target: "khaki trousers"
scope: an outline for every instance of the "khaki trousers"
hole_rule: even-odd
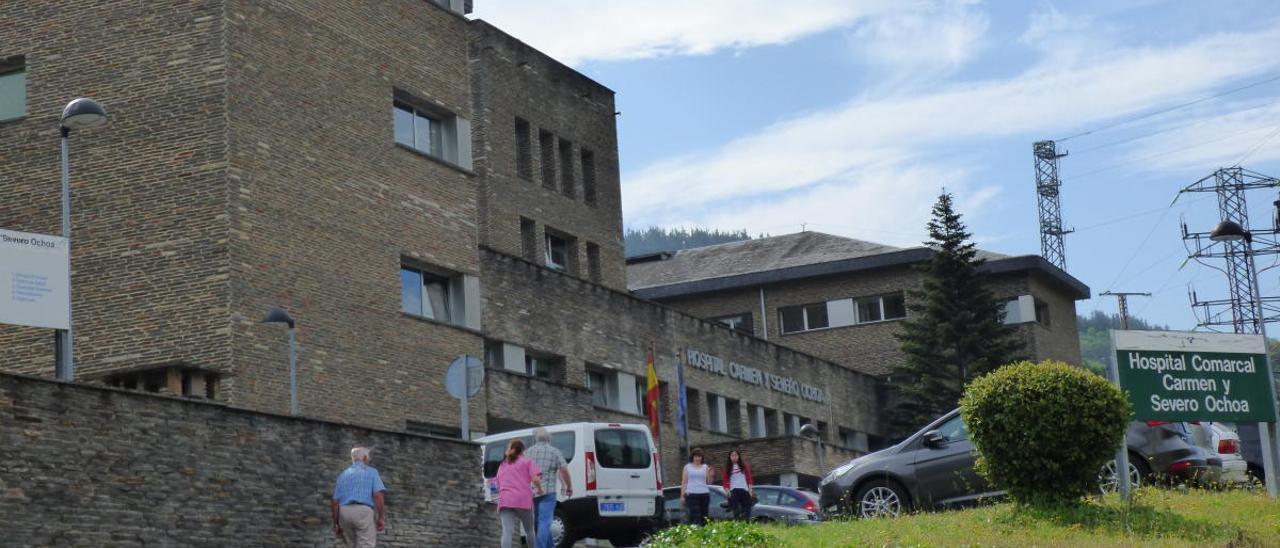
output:
[[[344,505],[339,509],[339,524],[342,529],[346,545],[353,548],[375,548],[377,535],[374,510],[370,507],[358,504]]]

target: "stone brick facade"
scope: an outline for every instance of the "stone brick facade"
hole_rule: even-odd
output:
[[[157,4],[104,0],[65,10],[17,4],[0,15],[0,57],[26,55],[29,116],[3,125],[0,150],[6,168],[0,175],[0,227],[55,234],[58,220],[57,119],[60,107],[77,94],[92,96],[108,106],[109,126],[72,135],[76,359],[79,378],[90,381],[117,371],[176,365],[223,372],[218,399],[235,406],[279,412],[288,410],[287,344],[282,329],[257,323],[271,306],[285,306],[299,322],[301,414],[401,430],[406,420],[456,426],[457,407],[444,405],[443,369],[457,354],[481,354],[479,331],[401,314],[399,269],[403,262],[465,276],[479,274],[476,176],[465,167],[432,158],[393,142],[392,100],[404,96],[467,121],[471,105],[466,18],[426,0],[396,0],[375,6],[332,0],[212,1]],[[0,326],[0,362],[7,371],[52,374],[52,331]],[[476,409],[483,430],[483,398]]]
[[[482,243],[497,250],[544,264],[546,231],[550,230],[574,239],[568,272],[625,291],[619,168],[615,118],[614,92],[480,20],[471,25],[470,56],[472,71],[476,145],[475,169],[480,178],[481,194],[480,231]]]
[[[685,378],[690,390],[690,444],[741,443],[751,437],[747,405],[764,407],[770,411],[769,433],[786,432],[782,422],[787,413],[828,426],[823,433],[829,443],[837,443],[839,428],[876,436],[883,435],[880,419],[880,384],[875,378],[825,360],[792,350],[609,288],[578,279],[491,249],[481,253],[485,293],[486,337],[562,358],[564,383],[585,388],[587,368],[627,373],[644,384],[646,356],[650,348],[655,348],[655,367],[661,381],[667,384],[663,406],[665,423],[662,433],[664,472],[669,479],[679,472],[679,443],[674,430],[676,368],[689,348],[825,389],[825,401],[810,401],[724,375],[685,365]],[[590,392],[581,391],[577,399],[558,383],[522,376],[528,386],[526,394],[504,388],[510,373],[491,371],[487,405],[491,422],[514,428],[545,422],[604,421],[646,422],[642,415],[591,405]],[[709,392],[737,403],[738,414],[728,413],[726,433],[713,432],[709,427],[705,399]],[[794,472],[762,469],[761,473]],[[537,392],[539,401],[526,395]],[[579,414],[586,405],[590,414]]]
[[[899,321],[887,321],[784,334],[780,324],[778,308],[852,297],[864,297],[911,291],[920,288],[921,275],[909,266],[897,266],[823,277],[794,280],[759,286],[665,298],[662,303],[698,317],[711,318],[743,313],[751,313],[753,335],[875,375],[884,375],[904,359],[898,342],[893,336],[901,330]],[[1002,299],[1030,294],[1048,304],[1051,317],[1048,325],[1034,322],[1018,323],[1017,330],[1025,345],[1027,357],[1037,360],[1054,359],[1076,364],[1081,360],[1076,323],[1075,302],[1071,295],[1045,276],[1027,270],[988,275],[993,294]]]
[[[138,546],[334,546],[329,503],[336,475],[348,465],[352,445],[372,447],[372,462],[387,484],[387,531],[379,537],[379,546],[476,546],[493,544],[499,535],[497,517],[483,500],[477,466],[459,466],[453,463],[478,462],[479,449],[475,444],[239,410],[220,405],[104,388],[70,385],[0,373],[0,461],[0,536],[6,546],[113,547]]]

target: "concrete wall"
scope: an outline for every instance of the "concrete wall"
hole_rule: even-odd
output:
[[[114,546],[334,546],[329,504],[335,477],[349,462],[349,447],[359,444],[373,448],[373,462],[387,485],[387,531],[379,537],[379,546],[473,546],[494,544],[499,535],[496,516],[482,499],[478,450],[473,444],[230,409],[220,405],[0,374],[0,536],[6,546]]]
[[[549,228],[577,238],[576,261],[570,273],[590,279],[587,242],[599,246],[600,276],[598,282],[615,289],[625,290],[626,278],[623,251],[619,165],[613,92],[481,20],[472,22],[470,51],[475,119],[475,168],[481,179],[481,243],[508,254],[526,257],[542,265],[545,231]],[[517,117],[529,122],[531,167],[528,179],[517,172],[517,143],[515,123]],[[594,153],[595,202],[590,204],[584,196],[582,150]],[[555,177],[546,181],[539,132],[544,130],[554,135],[553,149],[548,157],[553,160]],[[571,188],[567,190],[562,177],[561,139],[570,143]],[[521,236],[521,216],[534,221],[533,249],[527,249]]]

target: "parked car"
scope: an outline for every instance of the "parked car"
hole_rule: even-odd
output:
[[[819,513],[819,495],[815,492],[786,486],[768,485],[755,485],[754,490],[759,504],[764,504],[796,508],[815,513]]]
[[[752,521],[764,523],[775,523],[793,525],[814,524],[819,522],[818,513],[798,508],[760,503],[753,505],[751,516]],[[674,526],[684,522],[685,512],[680,500],[680,487],[669,487],[663,491],[664,502],[663,519],[663,526]],[[715,520],[731,520],[732,516],[725,491],[721,486],[710,485],[709,518]]]
[[[1205,442],[1203,446],[1197,442],[1195,430],[1199,428],[1198,424],[1162,421],[1133,421],[1126,432],[1129,452],[1129,471],[1131,485],[1138,486],[1156,481],[1167,482],[1186,482],[1209,485],[1217,483],[1221,476],[1221,461]],[[1115,460],[1103,465],[1099,474],[1100,488],[1105,493],[1116,489]]]
[[[632,546],[637,544],[660,524],[662,517],[661,475],[656,448],[647,426],[639,424],[601,423],[569,423],[546,427],[552,438],[551,443],[565,455],[573,485],[573,497],[560,495],[551,527],[553,542],[560,548],[569,548],[579,539],[589,537],[607,539],[616,546]],[[532,428],[481,437],[475,441],[480,442],[486,502],[496,503],[497,489],[495,476],[509,441],[514,438],[521,438],[527,447],[533,445]]]
[[[1220,460],[1222,469],[1221,482],[1228,484],[1246,484],[1251,481],[1247,463],[1241,453],[1240,437],[1229,424],[1217,422],[1203,422],[1201,426],[1202,434],[1207,440],[1207,444]]]
[[[824,513],[850,513],[862,517],[894,516],[911,509],[934,509],[975,503],[981,500],[1003,497],[1004,493],[990,486],[974,469],[976,454],[958,410],[953,410],[894,446],[849,461],[830,472],[820,483],[820,506]],[[1139,485],[1156,473],[1195,478],[1209,473],[1212,466],[1204,451],[1195,445],[1182,423],[1136,423],[1131,423],[1128,431],[1129,469],[1131,480]],[[1115,482],[1115,461],[1103,467],[1100,480]]]
[[[1247,465],[1247,471],[1252,480],[1265,484],[1265,468],[1263,462],[1262,447],[1257,423],[1236,423],[1235,430],[1240,439],[1240,452]]]

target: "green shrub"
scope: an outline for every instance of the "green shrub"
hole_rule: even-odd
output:
[[[647,546],[661,548],[720,547],[727,546],[750,548],[760,548],[773,545],[775,541],[754,524],[738,521],[709,521],[705,526],[699,527],[682,525],[662,530],[652,538]]]
[[[1122,392],[1104,379],[1086,371],[1060,362],[1047,361],[1042,363],[1020,362],[1007,365],[969,384],[961,400],[961,413],[978,454],[977,471],[996,487],[1006,490],[1015,501],[1022,502],[1075,500],[1096,490],[1099,468],[1115,455],[1131,415],[1130,405]]]

